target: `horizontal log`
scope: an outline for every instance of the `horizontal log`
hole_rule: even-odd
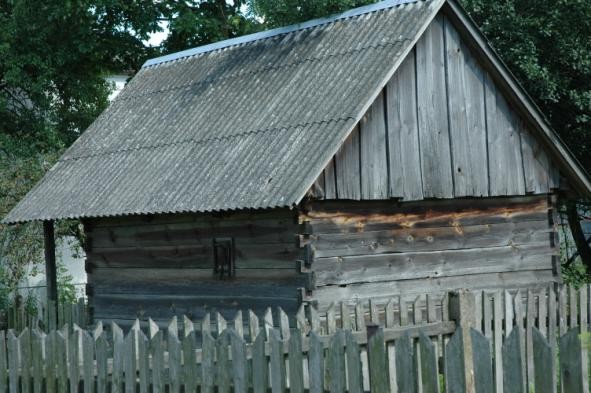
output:
[[[117,248],[108,248],[98,249],[88,252],[87,259],[96,267],[176,267],[213,268],[213,243],[205,245],[171,246],[156,246]],[[237,268],[261,268],[270,267],[290,269],[295,268],[295,262],[300,256],[301,250],[296,247],[294,242],[287,244],[269,244],[265,245],[253,244],[243,244],[235,245],[235,260]]]
[[[369,255],[396,252],[450,250],[458,249],[528,244],[545,242],[549,244],[554,231],[549,225],[548,220],[522,222],[428,228],[407,228],[376,231],[367,231],[351,233],[333,233],[312,235],[309,240],[314,248],[314,254],[316,258],[336,256]]]
[[[540,289],[558,280],[551,270],[538,270],[532,271],[463,275],[435,278],[428,278],[356,284],[339,286],[335,285],[320,287],[313,291],[310,301],[317,301],[320,310],[326,310],[332,302],[347,301],[352,305],[357,301],[366,301],[371,299],[379,304],[380,299],[385,301],[392,296],[403,294],[407,296],[424,293],[442,293],[460,288],[471,289],[501,289],[524,288]]]
[[[95,227],[86,233],[91,240],[92,249],[119,247],[149,246],[186,245],[197,244],[211,244],[214,237],[234,237],[236,244],[247,243],[267,244],[278,243],[293,243],[299,227],[292,219],[277,219],[273,220],[233,221],[184,222],[180,223],[170,223],[115,227]]]
[[[512,246],[446,251],[380,254],[378,255],[319,258],[314,261],[312,268],[316,276],[316,283],[318,287],[326,285],[341,285],[364,282],[378,282],[424,278],[427,279],[451,276],[468,275],[483,273],[494,273],[552,269],[552,257],[556,252],[546,244],[535,244],[524,246]]]
[[[456,205],[434,205],[430,207],[404,207],[393,206],[389,208],[382,203],[364,208],[355,208],[355,203],[351,202],[341,206],[340,210],[319,210],[303,213],[299,220],[308,221],[312,234],[335,233],[349,233],[409,228],[428,228],[449,226],[454,227],[461,227],[476,225],[530,221],[548,221],[549,208],[546,199],[538,199],[533,202],[502,205],[472,205],[470,201],[463,204],[456,199]]]

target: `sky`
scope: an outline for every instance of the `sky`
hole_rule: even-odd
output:
[[[144,43],[149,46],[159,46],[163,40],[165,40],[169,33],[168,25],[168,21],[162,21],[158,23],[163,29],[163,31],[154,33],[150,35],[150,38],[146,41]]]

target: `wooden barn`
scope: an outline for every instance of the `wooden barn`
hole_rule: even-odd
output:
[[[555,218],[558,199],[591,195],[591,184],[586,174],[549,126],[542,115],[455,0],[386,1],[328,18],[230,40],[149,60],[102,115],[89,127],[29,194],[3,219],[6,223],[44,220],[48,277],[54,277],[53,220],[82,219],[86,235],[87,294],[95,319],[128,321],[137,317],[168,318],[182,313],[198,319],[207,311],[227,312],[278,305],[293,313],[302,302],[315,302],[322,310],[334,301],[364,299],[463,288],[498,288],[535,287],[561,281]],[[49,280],[49,297],[55,296],[55,281]]]

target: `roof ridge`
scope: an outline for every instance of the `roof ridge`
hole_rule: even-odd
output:
[[[245,43],[252,42],[268,38],[335,22],[339,20],[346,19],[405,4],[414,3],[426,0],[384,0],[376,3],[360,7],[354,8],[344,12],[326,17],[311,20],[297,24],[287,26],[259,32],[238,37],[224,40],[213,43],[158,57],[147,60],[141,67],[144,68],[188,57]]]

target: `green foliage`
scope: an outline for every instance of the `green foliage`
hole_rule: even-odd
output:
[[[249,8],[251,13],[259,17],[264,21],[266,27],[278,27],[303,22],[308,20],[322,17],[345,11],[349,9],[377,2],[374,0],[250,0]]]
[[[163,44],[163,52],[173,52],[251,33],[260,30],[262,25],[253,18],[243,14],[241,10],[245,5],[245,0],[235,0],[230,2],[225,0],[193,0],[180,2],[168,2],[166,14],[169,22],[170,34]]]
[[[59,304],[71,304],[77,302],[77,296],[76,289],[73,282],[73,278],[64,265],[59,262],[56,267],[57,269],[57,278],[58,300]]]

